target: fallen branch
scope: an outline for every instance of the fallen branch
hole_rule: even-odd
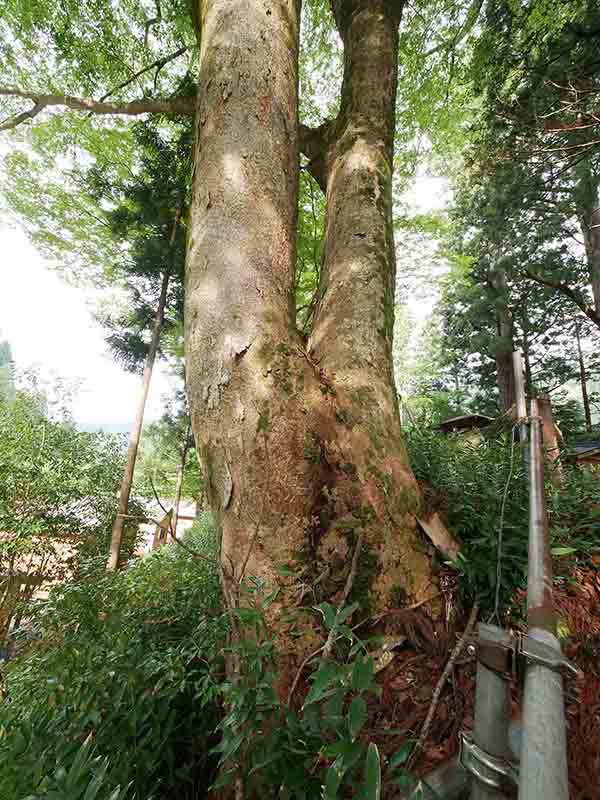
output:
[[[398,609],[392,609],[382,613],[382,614],[364,620],[352,629],[353,630],[368,621],[375,623],[379,622],[382,619],[387,616],[399,616],[417,609],[439,597],[444,593],[438,592],[434,594],[408,606]]]

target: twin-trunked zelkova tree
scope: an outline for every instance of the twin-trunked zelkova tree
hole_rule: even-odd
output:
[[[344,76],[338,116],[314,131],[298,124],[298,75],[300,0],[201,0],[193,13],[200,50],[198,97],[123,103],[82,101],[76,98],[0,88],[0,94],[29,98],[35,105],[3,126],[8,128],[36,115],[48,105],[61,105],[102,113],[195,114],[196,133],[192,211],[188,227],[186,294],[186,373],[193,425],[210,501],[221,528],[224,595],[229,604],[237,604],[243,579],[253,576],[279,592],[268,613],[279,638],[283,691],[294,665],[315,646],[314,613],[307,608],[319,597],[339,604],[353,563],[357,564],[350,599],[361,601],[363,611],[380,612],[399,602],[421,601],[433,595],[431,559],[415,525],[420,495],[403,446],[392,370],[395,258],[392,218],[392,182],[399,29],[403,0],[330,0],[344,52]],[[327,196],[324,258],[312,330],[307,341],[296,332],[294,300],[299,163],[301,151],[310,160],[309,169]]]
[[[341,595],[356,548],[360,548],[353,594],[380,611],[399,597],[421,600],[432,592],[430,561],[419,542],[414,515],[420,496],[403,446],[393,378],[391,350],[394,309],[395,258],[392,222],[392,179],[399,26],[403,3],[392,0],[339,0],[331,5],[344,47],[344,77],[339,115],[316,130],[298,129],[298,53],[300,3],[296,0],[252,0],[243,4],[209,0],[201,4],[202,33],[192,216],[187,259],[186,316],[187,375],[193,423],[211,502],[222,528],[222,558],[226,600],[234,605],[241,581],[250,574],[281,590],[271,609],[273,619],[297,605],[300,580],[333,587],[334,602]],[[318,300],[312,333],[305,345],[295,329],[294,282],[299,150],[308,156],[312,173],[326,193],[326,237]],[[293,656],[312,649],[310,617],[306,617],[304,637],[294,638],[290,625],[279,625],[279,654]]]

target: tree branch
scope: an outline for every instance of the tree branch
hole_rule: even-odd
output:
[[[462,27],[457,32],[454,38],[448,41],[442,42],[438,45],[425,52],[423,57],[426,58],[441,50],[454,50],[459,43],[465,38],[475,25],[479,17],[483,4],[483,0],[474,0],[468,12],[466,21]]]
[[[148,38],[151,27],[156,24],[160,24],[162,21],[162,10],[160,4],[160,0],[155,0],[156,16],[146,21],[145,26],[144,46],[147,47],[148,45]]]
[[[109,90],[106,94],[101,97],[99,102],[103,102],[110,96],[131,84],[135,80],[145,73],[155,69],[159,72],[166,64],[184,54],[189,49],[186,47],[182,47],[173,53],[158,59],[134,73],[130,78]]]
[[[596,311],[593,307],[581,299],[576,292],[567,285],[558,281],[553,281],[531,272],[525,269],[524,273],[527,278],[539,284],[547,287],[559,292],[571,300],[596,326],[600,328],[600,312]]]
[[[478,603],[476,602],[471,611],[467,624],[463,633],[453,649],[449,659],[436,685],[426,719],[423,724],[418,740],[413,750],[407,763],[407,770],[412,768],[412,766],[422,750],[445,683],[452,671],[457,660],[470,636],[476,620],[478,609]]]
[[[328,120],[317,128],[311,128],[300,123],[299,130],[299,151],[309,159],[308,170],[324,192],[326,191],[327,173],[327,152],[329,144],[331,132],[335,125],[336,120]]]
[[[0,131],[9,130],[30,119],[32,119],[36,116],[46,107],[46,103],[36,103],[30,110],[22,112],[6,120],[2,123],[0,123]]]
[[[123,115],[134,116],[149,113],[157,113],[179,115],[193,115],[195,110],[195,102],[193,98],[185,97],[178,97],[167,99],[145,100],[145,99],[126,102],[106,102],[57,94],[40,94],[12,87],[0,87],[0,96],[19,97],[30,100],[35,104],[33,108],[14,117],[0,125],[0,130],[8,130],[37,115],[46,107],[59,106],[65,106],[70,109],[86,111],[99,115]]]

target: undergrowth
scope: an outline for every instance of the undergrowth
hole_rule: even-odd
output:
[[[357,606],[338,609],[324,602],[313,610],[333,647],[317,653],[306,663],[288,704],[277,692],[278,641],[266,622],[268,603],[261,585],[246,582],[241,609],[221,609],[215,531],[206,514],[184,540],[185,548],[172,544],[115,575],[105,573],[102,565],[91,565],[77,580],[56,589],[32,616],[18,658],[4,669],[0,710],[0,798],[14,800],[196,800],[210,796],[210,789],[227,792],[236,784],[243,796],[292,800],[333,800],[350,796],[364,800],[392,796],[415,782],[406,769],[411,745],[408,741],[388,760],[381,757],[374,736],[384,735],[368,716],[378,692],[373,655],[382,641],[358,639],[349,622]],[[518,446],[511,466],[511,442],[501,435],[473,447],[458,436],[445,437],[433,431],[413,431],[409,437],[410,456],[418,478],[427,484],[427,503],[441,510],[454,534],[463,541],[459,569],[465,599],[478,596],[484,615],[493,609],[496,578],[496,553],[502,498],[507,487],[504,513],[501,605],[504,610],[526,584],[527,492]],[[597,473],[566,466],[561,481],[547,483],[548,505],[557,577],[569,575],[574,562],[589,559],[598,545],[595,535],[600,517],[600,484]]]
[[[101,566],[80,581],[57,588],[35,613],[20,656],[5,668],[3,678],[4,699],[0,706],[0,796],[5,800],[116,800],[121,798],[147,800],[173,796],[187,800],[203,797],[214,775],[215,758],[209,755],[217,740],[215,733],[219,718],[218,691],[223,663],[220,656],[226,629],[220,606],[214,533],[207,516],[185,540],[196,556],[173,544],[117,574],[106,574]]]
[[[500,609],[505,609],[512,604],[519,591],[527,586],[528,496],[527,479],[519,444],[512,448],[509,433],[485,438],[478,444],[469,443],[460,433],[445,435],[433,429],[412,429],[407,438],[410,460],[418,480],[425,484],[426,502],[442,512],[451,531],[462,543],[462,551],[456,566],[460,574],[462,595],[470,601],[478,596],[483,615],[494,610],[498,541],[499,531],[502,526],[502,547]],[[546,495],[552,551],[555,558],[555,577],[560,578],[567,576],[576,562],[586,561],[597,551],[600,522],[600,475],[598,471],[564,464],[561,477],[546,469]],[[505,493],[504,513],[501,526],[502,506]]]
[[[329,636],[336,645],[331,656],[315,658],[311,664],[310,687],[297,711],[293,696],[289,704],[280,701],[275,692],[276,642],[266,626],[264,614],[266,604],[250,603],[236,612],[240,634],[229,648],[230,654],[242,665],[239,677],[223,683],[224,704],[228,712],[220,724],[222,738],[219,745],[221,774],[215,787],[237,785],[242,797],[281,798],[288,800],[336,800],[347,796],[362,800],[375,800],[399,787],[410,788],[416,781],[404,768],[412,749],[409,741],[387,761],[381,758],[369,726],[368,700],[371,695],[380,696],[371,649],[381,644],[378,640],[365,641],[358,638],[347,623],[358,604],[338,609],[324,602],[314,610],[321,614]]]
[[[332,800],[348,796],[372,800],[388,787],[411,785],[412,778],[403,767],[410,753],[410,742],[388,760],[382,759],[369,731],[368,698],[379,694],[372,653],[382,642],[359,640],[347,623],[357,606],[338,609],[324,602],[314,610],[334,644],[328,657],[318,654],[304,668],[310,687],[305,698],[299,687],[289,706],[276,695],[277,640],[267,626],[265,613],[271,598],[263,601],[263,588],[250,582],[241,590],[246,601],[229,615],[220,606],[215,534],[208,514],[179,547],[173,543],[116,575],[105,573],[101,564],[80,581],[56,589],[34,614],[18,658],[8,665],[3,676],[4,699],[0,705],[0,798],[12,800],[196,800],[241,780],[246,796],[300,800]],[[238,671],[225,671],[226,658],[239,665]],[[235,635],[228,641],[228,621],[235,621]]]

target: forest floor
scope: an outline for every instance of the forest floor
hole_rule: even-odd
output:
[[[600,783],[600,566],[596,569],[579,569],[554,592],[561,633],[566,634],[563,644],[565,653],[583,671],[576,690],[567,692],[566,708],[570,793],[571,800],[597,800]],[[417,740],[432,703],[432,694],[447,663],[460,627],[444,632],[434,631],[425,614],[416,611],[409,619],[391,620],[385,633],[404,634],[412,647],[404,647],[378,677],[382,693],[371,709],[372,734],[383,753],[391,755],[399,749],[408,737]],[[459,731],[473,729],[476,660],[462,652],[440,695],[423,750],[413,766],[417,775],[424,775],[459,753]],[[513,713],[517,716],[519,706],[518,687],[513,688]]]

